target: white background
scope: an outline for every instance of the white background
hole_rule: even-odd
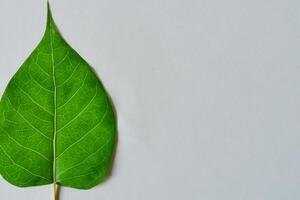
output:
[[[118,115],[119,142],[112,175],[107,181],[91,190],[87,191],[63,188],[61,192],[61,200],[291,200],[300,199],[300,55],[300,0],[51,0],[53,15],[56,22],[65,39],[94,67],[113,99]],[[9,80],[38,43],[44,31],[46,12],[46,0],[0,0],[0,94],[2,94]],[[24,189],[15,187],[0,179],[0,200],[51,200],[51,186],[28,188]]]

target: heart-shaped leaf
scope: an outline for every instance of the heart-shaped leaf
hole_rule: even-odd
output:
[[[89,66],[63,39],[59,33],[54,22],[48,4],[48,14],[45,34],[36,48],[10,81],[1,99],[0,106],[0,173],[8,182],[21,187],[43,185],[52,183],[75,188],[88,189],[98,184],[105,176],[111,163],[115,138],[116,125],[113,109],[108,97],[101,83]]]

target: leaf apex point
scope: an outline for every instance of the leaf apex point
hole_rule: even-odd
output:
[[[52,15],[51,8],[49,0],[47,0],[47,18],[50,19],[52,18]]]

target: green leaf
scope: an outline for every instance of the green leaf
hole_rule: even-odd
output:
[[[42,185],[54,183],[64,186],[83,189],[88,189],[98,184],[102,181],[110,167],[115,142],[116,122],[113,110],[107,94],[99,80],[87,63],[67,44],[59,33],[53,20],[48,5],[48,14],[45,34],[36,48],[10,81],[1,99],[0,106],[0,173],[7,181],[17,186],[24,187]]]

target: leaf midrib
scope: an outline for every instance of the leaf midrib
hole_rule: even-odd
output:
[[[49,27],[50,45],[51,54],[52,68],[53,86],[54,91],[53,98],[54,110],[53,115],[53,137],[53,180],[54,186],[56,183],[56,142],[57,124],[57,89],[55,76],[55,72],[54,53],[53,45],[52,30],[52,23],[53,22],[49,21]]]

